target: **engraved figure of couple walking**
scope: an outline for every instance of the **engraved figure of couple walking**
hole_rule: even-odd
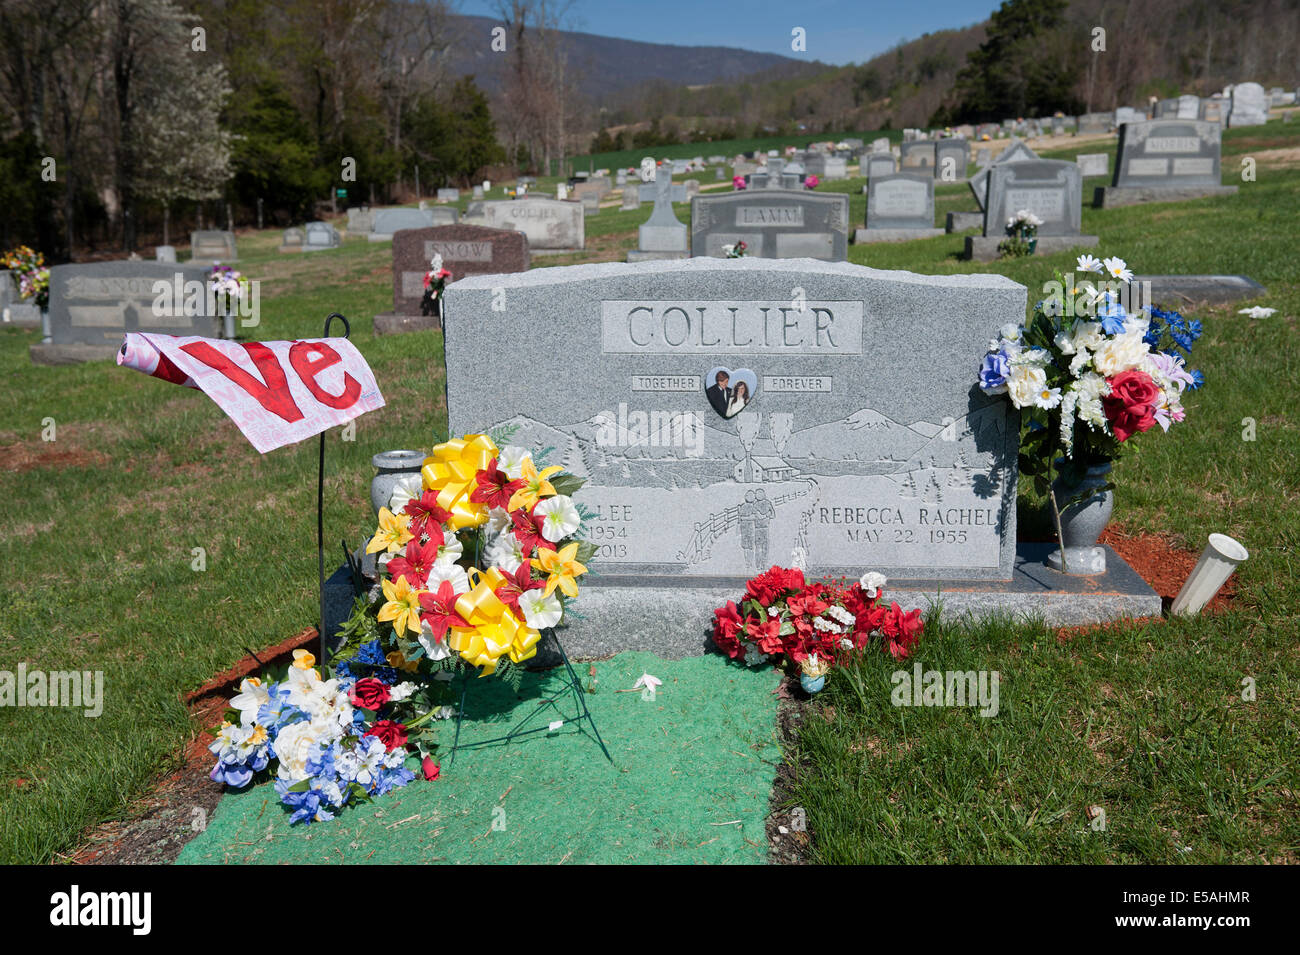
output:
[[[738,527],[741,547],[748,569],[757,572],[768,569],[769,533],[770,524],[775,515],[775,510],[762,487],[746,491],[744,501],[739,510]]]

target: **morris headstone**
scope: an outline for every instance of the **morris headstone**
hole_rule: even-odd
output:
[[[1094,205],[1104,208],[1156,201],[1164,201],[1235,194],[1238,186],[1222,186],[1220,165],[1222,128],[1215,122],[1172,119],[1128,124],[1121,130],[1114,176],[1110,187],[1098,187],[1094,196]]]

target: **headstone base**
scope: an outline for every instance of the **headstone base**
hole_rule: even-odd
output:
[[[15,304],[4,307],[3,314],[0,318],[0,324],[12,327],[37,328],[41,327],[41,311],[35,304]]]
[[[856,245],[905,241],[928,238],[943,235],[945,230],[939,228],[923,229],[872,229],[860,228],[855,231],[854,241]]]
[[[277,248],[278,253],[282,254],[303,252],[306,248],[302,245],[288,246],[283,246],[283,245]]]
[[[389,312],[380,314],[374,316],[373,329],[375,336],[426,330],[436,330],[441,328],[439,316],[406,315]]]
[[[935,580],[890,580],[886,587],[886,601],[896,601],[906,610],[942,603],[945,620],[1002,616],[1018,620],[1041,619],[1047,627],[1086,625],[1118,619],[1158,616],[1162,609],[1160,596],[1114,551],[1105,547],[1106,572],[1093,575],[1066,575],[1047,567],[1046,558],[1056,545],[1047,543],[1018,544],[1013,578],[1009,581]],[[559,633],[571,657],[586,659],[605,657],[626,650],[650,651],[669,659],[711,652],[709,636],[714,609],[738,597],[745,585],[721,583],[713,588],[620,587],[592,583],[583,588],[578,602],[583,614]]]
[[[1087,248],[1099,246],[1099,237],[1094,235],[1074,235],[1072,236],[1039,236],[1034,254],[1039,256],[1052,254],[1076,248]],[[1006,236],[966,236],[964,259],[984,262],[996,260],[999,256],[998,245],[1005,240]]]
[[[947,213],[945,231],[949,234],[967,231],[971,229],[983,229],[984,213],[981,211],[965,212],[955,211]]]
[[[1102,546],[1074,547],[1064,548],[1065,564],[1062,568],[1062,550],[1058,548],[1051,551],[1046,558],[1046,565],[1053,570],[1078,576],[1104,574],[1106,569],[1106,549]]]
[[[1112,208],[1152,202],[1167,202],[1209,197],[1227,196],[1237,194],[1239,186],[1222,186],[1202,185],[1198,186],[1160,187],[1096,187],[1093,204],[1095,208]]]
[[[56,366],[103,360],[113,360],[119,349],[119,345],[97,345],[40,343],[29,346],[29,355],[32,362],[39,365]]]
[[[584,248],[554,249],[538,249],[530,248],[530,255],[535,257],[540,256],[569,255],[583,252]]]
[[[1138,275],[1133,278],[1134,283],[1150,283],[1152,296],[1156,303],[1171,303],[1176,299],[1183,303],[1225,303],[1264,295],[1268,290],[1255,280],[1245,275]]]
[[[685,259],[691,257],[688,251],[653,251],[631,250],[627,254],[626,262],[638,262],[654,260]]]

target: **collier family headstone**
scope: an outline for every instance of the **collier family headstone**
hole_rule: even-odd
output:
[[[934,178],[923,173],[901,173],[893,175],[875,177],[869,180],[866,228],[856,230],[854,244],[877,242],[902,241],[944,234],[943,230],[934,227]]]
[[[528,240],[530,252],[580,251],[585,245],[585,230],[583,204],[575,200],[560,200],[536,196],[521,199],[498,201],[484,201],[481,205],[481,220],[477,223],[491,227],[523,232]]]
[[[672,653],[699,652],[712,609],[735,597],[747,578],[774,565],[804,564],[808,574],[857,577],[870,568],[896,579],[1006,581],[1014,576],[1018,416],[1004,399],[986,397],[973,386],[973,368],[1002,323],[1022,321],[1027,291],[999,275],[924,276],[807,260],[697,260],[588,265],[467,279],[448,287],[445,318],[448,420],[453,434],[513,429],[508,442],[531,450],[554,449],[546,459],[588,479],[578,499],[593,514],[584,531],[599,546],[593,564],[601,572],[583,580],[582,618],[563,633],[570,651],[583,656],[631,647]],[[530,356],[530,374],[509,390],[499,387],[500,339]],[[493,291],[505,286],[506,312],[493,311]],[[952,322],[914,322],[915,314],[955,316]],[[790,301],[793,287],[804,289],[802,308]]]
[[[50,269],[49,323],[51,342],[31,346],[30,358],[38,364],[61,364],[112,358],[121,345],[125,332],[149,332],[179,336],[219,337],[221,321],[208,310],[211,304],[206,295],[208,268],[195,265],[128,261],[95,262],[58,265]]]
[[[1094,203],[1099,207],[1112,207],[1152,201],[1170,201],[1182,199],[1235,194],[1238,187],[1221,185],[1221,126],[1209,121],[1171,119],[1128,124],[1121,129],[1114,177],[1111,186],[1096,189]]]
[[[719,257],[725,255],[723,247],[743,240],[747,246],[747,255],[759,258],[813,258],[828,261],[844,261],[847,254],[849,203],[847,194],[778,189],[766,189],[696,197],[691,206],[691,255]]]

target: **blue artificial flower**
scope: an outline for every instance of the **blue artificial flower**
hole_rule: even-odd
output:
[[[287,702],[291,689],[284,683],[275,683],[267,688],[269,700],[258,709],[257,723],[265,727],[273,738],[282,726],[297,721],[307,715]]]
[[[1004,351],[999,351],[985,356],[981,367],[979,376],[981,389],[987,393],[1000,393],[1005,390],[1005,384],[1010,372],[1010,361]]]
[[[1171,328],[1171,336],[1177,345],[1186,351],[1190,351],[1194,340],[1183,328]]]
[[[1203,331],[1202,323],[1198,320],[1191,320],[1186,324],[1187,333],[1191,341],[1195,341],[1202,335]]]
[[[1192,381],[1188,388],[1191,390],[1196,390],[1203,386],[1205,380],[1202,372],[1198,370],[1190,370],[1190,374]]]
[[[1123,333],[1126,320],[1129,316],[1121,302],[1106,300],[1097,310],[1097,316],[1100,320],[1104,332],[1109,335],[1117,335]]]
[[[275,788],[283,804],[293,810],[290,819],[291,825],[301,822],[324,821],[334,818],[334,814],[329,811],[329,804],[324,794],[318,789],[312,787],[304,791],[290,791],[290,783],[284,780],[276,779]]]

